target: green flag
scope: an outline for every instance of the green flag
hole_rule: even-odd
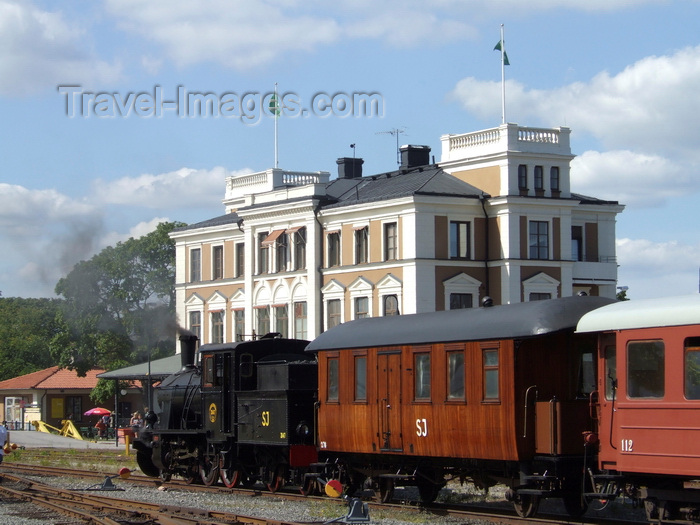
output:
[[[279,100],[277,95],[276,93],[272,95],[272,96],[269,103],[269,109],[271,113],[277,117],[281,113],[279,105]]]
[[[502,45],[502,41],[499,41],[494,48],[494,50],[499,50],[500,52],[503,48],[503,64],[506,65],[510,65],[509,62],[508,57]]]

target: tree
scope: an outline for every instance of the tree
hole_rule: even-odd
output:
[[[174,292],[175,246],[168,233],[183,223],[159,223],[156,230],[138,239],[131,238],[112,247],[107,247],[87,261],[76,264],[69,274],[57,283],[55,292],[66,299],[59,321],[61,328],[51,344],[52,354],[62,366],[74,370],[83,376],[90,368],[99,367],[109,370],[172,354],[174,350],[175,316]]]
[[[0,298],[0,381],[40,370],[58,364],[49,351],[49,345],[53,337],[60,330],[56,320],[62,301],[53,299]]]

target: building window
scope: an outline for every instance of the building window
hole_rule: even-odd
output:
[[[190,254],[190,282],[196,282],[201,280],[201,249],[197,248],[195,249],[191,249]]]
[[[544,190],[543,171],[543,166],[535,166],[534,171],[534,186],[535,190]]]
[[[414,370],[415,386],[414,390],[415,396],[415,400],[430,400],[431,394],[431,368],[430,364],[431,358],[430,354],[426,353],[418,353],[414,355]]]
[[[530,229],[529,234],[529,258],[534,259],[545,260],[549,258],[549,247],[548,222],[544,221],[530,221],[529,224]]]
[[[363,227],[355,230],[355,264],[359,264],[368,262],[368,227]]]
[[[485,401],[495,401],[499,400],[499,356],[498,349],[485,349],[482,351],[483,363],[483,397]]]
[[[327,387],[327,400],[337,402],[339,398],[339,377],[338,358],[328,358],[328,368],[327,372],[328,376]]]
[[[213,280],[222,279],[223,277],[223,246],[214,246],[212,249],[212,274]]]
[[[383,316],[394,316],[400,314],[399,307],[398,299],[396,295],[387,295],[383,297]]]
[[[339,266],[340,264],[340,254],[341,250],[340,241],[340,232],[332,232],[327,235],[328,259],[328,267]]]
[[[450,302],[449,304],[450,310],[472,308],[473,306],[473,295],[469,293],[450,293]]]
[[[234,324],[235,328],[234,341],[243,341],[245,334],[245,309],[238,309],[234,311]]]
[[[288,306],[286,305],[274,306],[275,314],[275,331],[281,334],[283,338],[288,338]]]
[[[264,307],[259,307],[255,308],[256,318],[256,332],[258,337],[264,336],[270,332],[270,310],[268,305]]]
[[[194,335],[201,341],[201,330],[202,326],[201,311],[194,311],[189,313],[189,331]]]
[[[339,325],[341,321],[341,303],[340,299],[333,299],[328,301],[327,302],[327,329],[330,329],[334,327]]]
[[[82,401],[82,397],[78,396],[66,396],[66,416],[71,418],[74,421],[82,421],[83,416]]]
[[[447,394],[448,400],[465,400],[465,382],[464,351],[451,351],[447,353],[447,363],[448,367],[447,372]]]
[[[552,298],[551,293],[541,292],[530,292],[528,296],[528,301],[548,300]]]
[[[393,222],[384,224],[384,260],[388,261],[390,260],[398,260],[397,231],[397,224]]]
[[[244,243],[236,243],[235,246],[235,278],[244,277],[245,267],[245,247]]]
[[[217,311],[215,312],[211,312],[211,343],[224,343],[224,311]]]
[[[307,339],[308,335],[307,318],[307,302],[294,302],[294,337],[301,340]]]
[[[560,178],[559,167],[554,166],[550,168],[550,187],[552,192],[560,192]]]
[[[367,360],[365,356],[355,356],[354,361],[355,378],[354,399],[356,401],[367,401],[366,388],[366,362]]]
[[[4,397],[5,410],[5,414],[3,419],[8,422],[8,428],[12,428],[9,424],[10,423],[18,422],[21,426],[22,416],[23,397]],[[62,418],[71,415],[76,416],[71,411],[70,413],[61,416]],[[82,411],[76,415],[82,416]],[[12,425],[16,428],[20,428],[19,427]],[[83,419],[81,417],[77,419]]]
[[[266,232],[258,234],[259,249],[258,250],[258,274],[264,274],[268,273],[269,269],[269,245],[265,243],[265,239],[270,235]]]
[[[521,190],[528,190],[527,181],[527,165],[522,164],[518,166],[518,188]]]
[[[470,257],[470,247],[471,243],[470,232],[470,222],[461,222],[453,221],[450,222],[449,243],[449,250],[450,258],[469,259]]]
[[[664,374],[665,368],[664,361],[665,347],[663,341],[641,341],[637,342],[630,342],[627,347],[627,393],[630,398],[663,398],[665,391]]]
[[[276,251],[276,272],[283,272],[288,270],[289,256],[290,255],[289,248],[289,241],[287,233],[281,233],[277,238],[275,243]]]
[[[354,301],[355,310],[354,313],[354,319],[357,319],[369,317],[369,301],[368,297],[356,297]]]
[[[583,244],[583,226],[572,226],[571,238],[572,250],[572,260],[577,261],[584,261]]]
[[[294,234],[294,268],[298,270],[306,268],[306,228],[304,227],[297,230]]]

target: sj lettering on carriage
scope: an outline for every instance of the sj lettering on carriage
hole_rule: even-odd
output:
[[[418,437],[427,437],[428,433],[428,427],[427,420],[428,419],[425,418],[421,419],[417,419],[416,422],[416,426],[417,430],[416,432]]]

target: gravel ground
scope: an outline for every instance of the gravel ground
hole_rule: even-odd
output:
[[[191,492],[175,488],[151,487],[133,484],[116,479],[113,484],[125,490],[101,491],[88,491],[93,494],[164,504],[222,511],[247,516],[261,517],[306,523],[320,523],[347,516],[348,506],[340,500],[308,500],[296,502],[274,497],[262,497],[246,495]],[[77,523],[66,517],[62,517],[26,503],[18,503],[0,500],[0,525],[65,525]],[[432,525],[448,525],[465,524],[465,521],[410,510],[386,511],[373,508],[369,502],[370,523],[378,525],[414,525],[428,522]],[[603,514],[607,517],[643,518],[643,512],[624,502],[617,502],[601,513],[593,507],[587,513],[588,519]],[[35,478],[42,483],[83,491],[96,485],[91,481],[50,477]],[[470,503],[477,503],[481,501],[485,504],[513,508],[503,500],[495,486],[489,496],[468,491]],[[447,501],[465,497],[465,489],[455,485],[445,488],[437,500]],[[561,505],[556,499],[542,503],[540,512],[561,513]],[[415,497],[413,489],[396,489],[395,499]]]

